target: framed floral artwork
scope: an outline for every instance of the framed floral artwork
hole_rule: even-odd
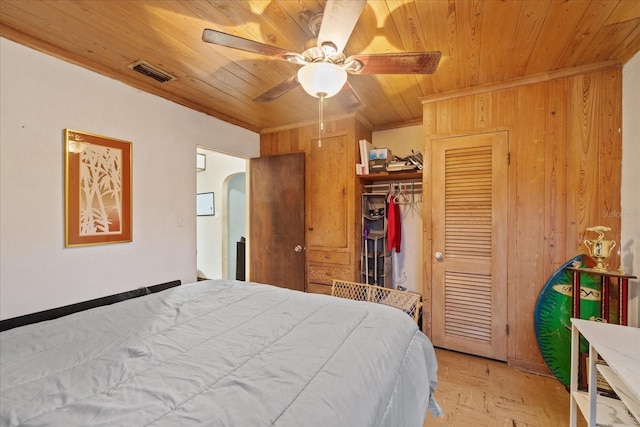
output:
[[[65,128],[65,246],[75,246],[127,242],[132,242],[132,146],[130,142],[73,130]]]

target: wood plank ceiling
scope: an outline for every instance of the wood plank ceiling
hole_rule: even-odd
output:
[[[325,0],[136,0],[0,0],[0,36],[93,70],[137,88],[256,132],[296,123],[317,121],[318,102],[299,87],[268,103],[257,103],[252,100],[272,87],[295,74],[299,66],[268,57],[204,43],[201,38],[203,29],[210,28],[300,53],[312,35],[307,24],[309,17],[322,11]],[[355,110],[342,94],[326,100],[325,115],[339,115],[359,111],[377,130],[421,122],[422,110],[420,98],[562,69],[605,62],[626,63],[640,48],[640,0],[369,0],[345,48],[346,54],[424,51],[442,51],[442,60],[433,75],[350,75],[349,80],[362,104]],[[174,82],[160,83],[132,70],[127,66],[137,60],[143,60],[177,77]]]

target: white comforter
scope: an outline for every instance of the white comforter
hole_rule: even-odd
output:
[[[175,288],[147,296],[0,333],[0,426],[184,426],[191,425],[232,426],[351,427],[382,426],[397,427],[422,426],[436,383],[437,365],[432,345],[406,313],[387,306],[292,291],[266,285],[232,281],[207,281]]]

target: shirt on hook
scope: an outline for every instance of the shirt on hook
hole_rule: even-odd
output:
[[[401,218],[399,205],[394,201],[394,197],[390,196],[387,199],[387,218],[388,222],[387,227],[387,249],[391,252],[394,248],[396,253],[401,253],[401,238],[402,234],[401,229]]]

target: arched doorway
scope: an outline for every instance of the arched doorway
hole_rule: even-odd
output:
[[[244,280],[245,276],[245,247],[244,242],[246,238],[246,173],[242,172],[229,176],[225,181],[225,192],[226,196],[223,202],[223,210],[225,208],[226,218],[223,218],[223,235],[226,234],[223,238],[226,243],[226,248],[223,248],[223,254],[226,254],[226,263],[223,256],[223,264],[226,268],[223,267],[223,278],[238,279]]]

